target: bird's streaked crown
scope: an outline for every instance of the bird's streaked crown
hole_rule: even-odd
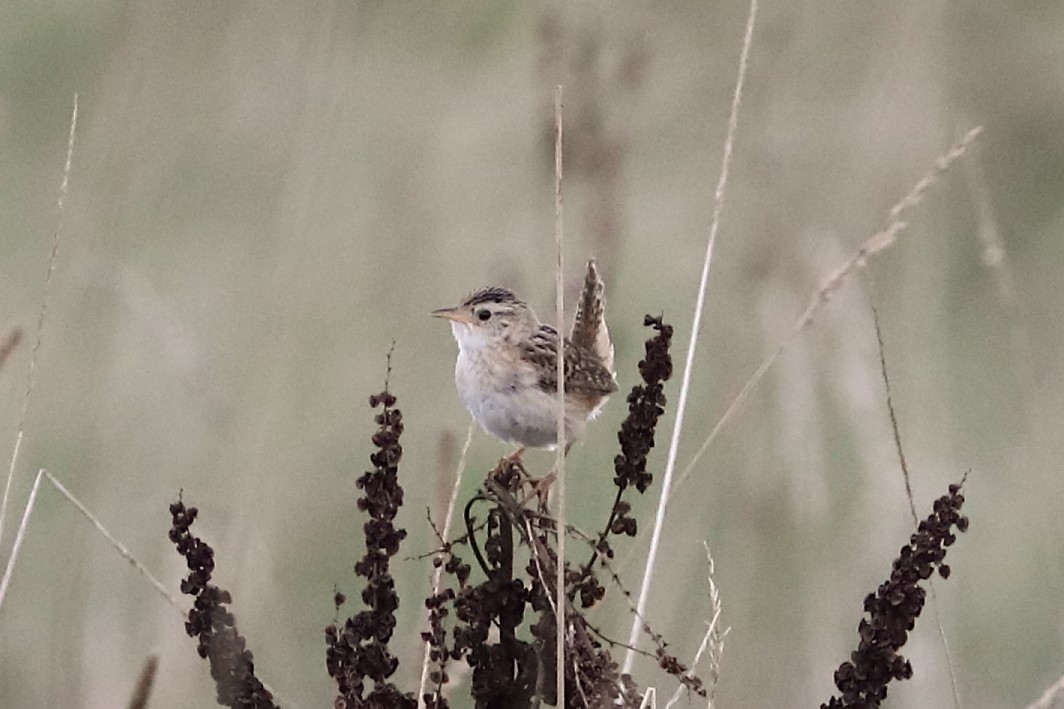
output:
[[[471,307],[488,303],[505,304],[522,306],[526,304],[518,298],[513,292],[505,288],[494,286],[489,286],[477,290],[467,297],[462,303],[460,307]]]

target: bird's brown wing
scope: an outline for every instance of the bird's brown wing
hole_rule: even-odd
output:
[[[594,353],[565,340],[564,345],[564,363],[565,389],[567,393],[603,396],[617,391],[617,385],[612,374]],[[538,384],[543,391],[552,392],[557,390],[557,377],[556,360],[559,337],[555,329],[547,325],[541,325],[540,329],[522,347],[522,358],[536,366],[539,376]]]

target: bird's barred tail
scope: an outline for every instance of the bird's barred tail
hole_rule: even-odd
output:
[[[604,283],[599,275],[594,259],[588,261],[586,276],[577,307],[574,324],[569,339],[573,344],[596,355],[611,373],[613,373],[614,349],[605,319],[605,306]]]

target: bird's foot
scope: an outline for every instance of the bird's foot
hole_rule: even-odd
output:
[[[521,459],[524,450],[522,446],[509,455],[500,458],[496,466],[489,474],[498,483],[511,492],[515,492],[530,479]]]
[[[547,513],[549,508],[548,504],[550,488],[557,477],[555,470],[551,470],[548,474],[540,478],[530,481],[532,491],[538,501],[538,508],[540,512]]]

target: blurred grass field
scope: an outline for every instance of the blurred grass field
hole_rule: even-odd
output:
[[[60,479],[176,593],[183,569],[167,538],[167,506],[180,492],[203,512],[196,529],[218,552],[217,583],[229,589],[262,678],[301,707],[331,705],[334,687],[324,671],[323,627],[333,619],[333,584],[351,592],[360,525],[353,480],[366,467],[373,425],[366,398],[383,386],[386,351],[394,340],[392,388],[404,413],[405,557],[434,547],[424,509],[438,506],[451,472],[437,465],[441,435],[464,436],[468,419],[453,389],[454,341],[428,313],[489,282],[515,288],[546,318],[553,305],[552,87],[567,86],[566,277],[577,287],[584,258],[597,256],[604,269],[622,391],[636,382],[644,313],[662,313],[676,328],[675,361],[682,367],[747,5],[743,3],[602,4],[408,3],[18,2],[0,4],[0,329],[19,323],[28,334],[0,372],[0,434],[6,463],[15,439],[48,259],[73,93],[79,93],[81,115],[53,292],[0,559],[5,559],[35,472],[43,466]],[[944,707],[953,702],[935,612],[949,638],[964,708],[1024,707],[1064,673],[1064,443],[1064,199],[1064,4],[979,1],[761,5],[679,462],[683,467],[754,369],[788,333],[814,289],[881,224],[888,210],[965,129],[986,126],[975,148],[934,187],[895,246],[870,262],[900,424],[919,514],[967,471],[970,529],[949,552],[952,572],[906,646],[916,677],[890,689],[889,707]],[[832,672],[854,647],[863,596],[881,582],[912,527],[887,415],[864,277],[840,290],[784,355],[675,498],[648,618],[681,658],[693,656],[706,616],[703,539],[713,549],[729,634],[717,698],[720,707],[816,707],[833,693]],[[148,653],[161,655],[153,707],[212,706],[215,689],[179,617],[51,488],[43,488],[0,620],[0,707],[123,706]],[[570,509],[581,527],[597,528],[608,514],[616,428],[626,411],[618,396],[569,458]],[[400,562],[399,684],[416,687],[429,567],[423,560]],[[479,431],[473,437],[464,496],[507,448]],[[655,501],[649,496],[635,508],[642,523],[627,587],[635,592]],[[614,602],[595,618],[616,637],[626,636],[630,617]],[[651,467],[660,474],[673,415],[669,411]],[[650,667],[637,665],[638,682],[674,688]],[[987,259],[987,239],[1004,244],[1004,260]],[[528,463],[547,470],[550,454],[532,453]]]

